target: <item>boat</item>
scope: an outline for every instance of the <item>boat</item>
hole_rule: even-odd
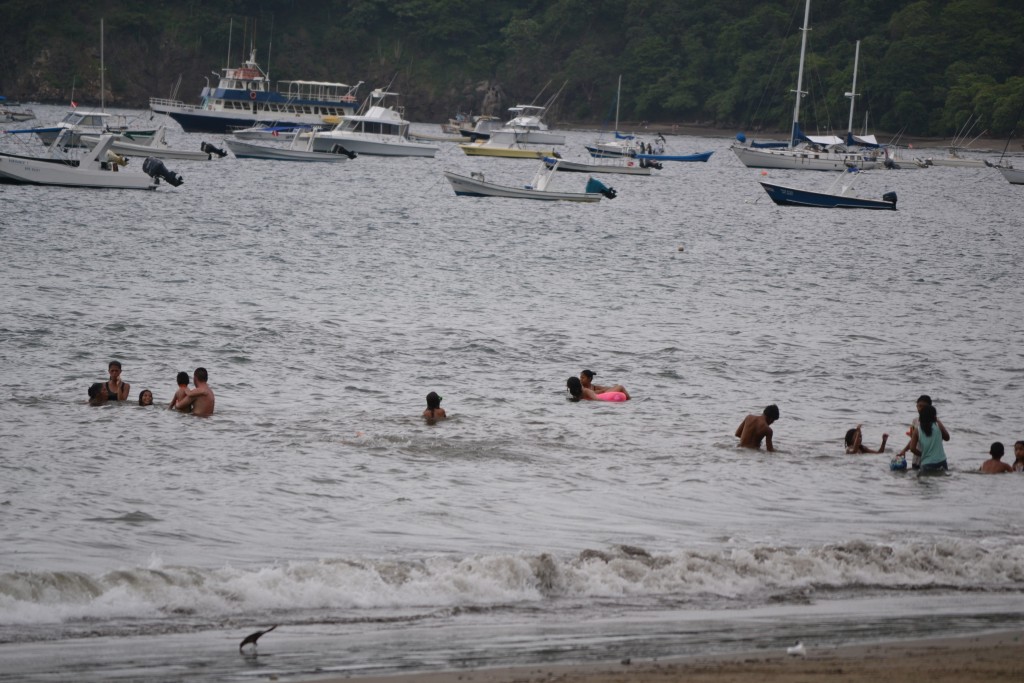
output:
[[[137,139],[148,138],[155,134],[155,129],[139,130],[132,130],[128,127],[126,117],[113,115],[102,111],[89,111],[72,108],[55,126],[6,131],[17,134],[35,134],[44,145],[51,146],[59,137],[64,147],[82,147],[86,146],[81,139],[82,135],[100,136],[107,133],[128,134]]]
[[[545,149],[525,146],[522,135],[513,131],[501,130],[493,132],[488,139],[457,145],[466,155],[475,156],[485,156],[509,158],[517,158],[540,159],[546,156],[551,157],[557,156],[553,149],[549,148]]]
[[[852,187],[842,182],[860,172],[856,169],[851,168],[839,175],[827,191],[821,192],[797,188],[761,181],[759,182],[772,200],[778,205],[823,208],[896,210],[897,196],[896,192],[886,192],[880,201],[846,194]]]
[[[339,144],[347,150],[363,155],[413,157],[434,157],[438,148],[431,144],[411,141],[408,136],[409,122],[402,117],[401,110],[384,104],[387,97],[398,97],[397,93],[374,89],[364,105],[365,113],[342,116],[340,123],[332,130],[316,133],[313,150],[319,152],[330,152]]]
[[[9,102],[5,96],[0,96],[0,122],[22,122],[36,118],[32,109],[23,109],[20,103],[16,102]]]
[[[637,144],[635,136],[630,134],[624,134],[619,131],[619,123],[621,88],[621,74],[618,78],[617,91],[615,103],[615,123],[612,140],[606,141],[597,141],[585,147],[593,158],[614,158],[633,155],[637,150]]]
[[[296,143],[300,138],[293,138],[292,144],[286,147],[281,146],[263,145],[245,140],[226,138],[224,143],[237,158],[310,162],[325,162],[329,163],[340,162],[356,158],[357,154],[344,148],[339,144],[335,144],[332,149],[324,151],[314,151],[314,145],[318,132],[314,130],[304,138],[306,142],[303,148],[297,148]]]
[[[505,125],[503,121],[496,117],[488,115],[471,116],[468,121],[463,121],[456,131],[464,138],[468,138],[471,142],[479,140],[485,140],[489,138],[493,132],[499,130]]]
[[[223,68],[216,87],[211,87],[209,83],[201,90],[199,105],[187,104],[177,99],[150,98],[150,108],[153,112],[167,115],[178,123],[185,132],[199,132],[226,134],[233,129],[244,129],[260,123],[295,126],[321,124],[323,116],[341,116],[353,113],[358,104],[355,94],[362,82],[352,85],[336,82],[297,80],[277,81],[277,89],[272,88],[270,76],[256,62],[256,48],[252,48],[249,59],[236,68]]]
[[[991,164],[985,160],[965,157],[963,153],[971,144],[987,131],[982,132],[969,142],[962,144],[963,142],[980,120],[980,116],[975,118],[972,114],[967,120],[952,140],[945,156],[930,156],[920,159],[925,165],[938,166],[980,168]]]
[[[654,150],[650,152],[637,152],[631,155],[633,157],[639,160],[662,162],[666,161],[685,162],[707,162],[713,153],[713,151],[708,151],[681,155],[664,153],[664,148],[660,143],[657,148],[647,147]],[[663,142],[665,138],[659,134],[659,138]]]
[[[594,203],[605,197],[612,199],[616,196],[615,190],[594,178],[589,178],[584,192],[566,192],[547,189],[550,182],[557,169],[542,165],[529,184],[522,186],[508,186],[486,181],[483,173],[473,172],[468,176],[445,170],[444,174],[450,183],[456,195],[461,196],[510,198],[552,201],[568,201]]]
[[[243,128],[236,128],[231,130],[231,135],[238,139],[249,140],[282,141],[291,141],[299,133],[308,131],[313,127],[309,125],[296,126],[292,125],[282,125],[276,122],[266,122]]]
[[[163,159],[188,160],[209,160],[215,155],[222,157],[227,154],[202,141],[199,150],[190,150],[171,148],[165,141],[166,128],[160,125],[152,137],[144,138],[136,138],[130,134],[116,134],[110,147],[113,152],[124,156],[143,157],[156,156]],[[80,134],[80,140],[84,147],[91,147],[97,145],[102,136],[96,135]]]
[[[65,157],[34,157],[0,153],[0,183],[93,188],[136,189],[156,189],[161,179],[176,187],[183,182],[180,175],[167,169],[161,160],[155,157],[148,157],[143,164],[143,173],[118,170],[128,164],[128,160],[114,153],[110,149],[116,136],[108,133],[103,135],[92,150],[85,152],[79,160]],[[53,150],[64,150],[64,146],[60,140]]]
[[[514,116],[500,128],[491,134],[510,131],[516,133],[518,142],[529,144],[556,145],[565,144],[566,138],[564,134],[551,132],[542,119],[546,111],[546,107],[533,105],[517,105],[508,109]]]
[[[1024,169],[1015,169],[1011,166],[1007,166],[999,165],[1000,166],[995,166],[1010,184],[1024,185]]]
[[[651,175],[654,166],[634,159],[624,158],[609,160],[604,163],[585,163],[545,156],[542,160],[546,166],[562,172],[597,173],[632,175]]]
[[[871,151],[858,152],[849,150],[848,141],[833,135],[825,136],[807,136],[801,130],[799,121],[800,101],[806,93],[802,90],[804,66],[809,25],[810,0],[806,0],[797,84],[790,140],[786,147],[745,145],[746,139],[742,133],[737,135],[737,142],[729,147],[744,166],[756,168],[792,169],[838,171],[853,166],[863,169],[874,168],[880,164],[878,146],[872,147],[863,143]],[[854,65],[853,89],[847,95],[851,101],[851,129],[855,97],[857,64],[859,57],[859,40]],[[862,136],[861,141],[868,142],[869,136]]]

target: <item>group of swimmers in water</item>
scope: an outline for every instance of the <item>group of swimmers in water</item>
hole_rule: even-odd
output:
[[[213,414],[215,406],[215,394],[208,384],[208,374],[206,368],[200,367],[193,372],[193,388],[189,389],[189,376],[187,372],[178,372],[176,378],[177,388],[167,408],[200,416],[208,416]],[[109,402],[123,402],[128,400],[131,385],[121,380],[122,364],[114,359],[108,365],[109,381],[92,384],[88,389],[89,405],[96,406],[103,405]],[[151,390],[145,389],[139,393],[138,402],[140,406],[153,406],[153,394]]]

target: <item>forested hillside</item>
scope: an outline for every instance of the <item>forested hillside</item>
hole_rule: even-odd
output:
[[[105,23],[106,104],[145,108],[150,96],[171,96],[181,78],[176,97],[193,103],[212,71],[237,63],[254,43],[260,63],[274,78],[366,82],[361,91],[388,86],[401,93],[408,119],[439,122],[458,111],[479,113],[487,90],[500,94],[502,106],[546,100],[565,83],[549,118],[600,123],[613,117],[616,79],[623,75],[621,115],[624,120],[708,125],[739,130],[787,129],[792,113],[805,0],[486,0],[124,0],[119,2],[0,0],[0,92],[10,98],[66,103],[72,98],[94,106],[100,102],[100,18]],[[1024,100],[1024,11],[1020,0],[813,0],[801,117],[807,133],[846,130],[856,40],[861,41],[855,128],[862,128],[867,114],[871,131],[927,136],[952,136],[972,114],[982,119],[974,131],[1003,137],[1016,126]]]

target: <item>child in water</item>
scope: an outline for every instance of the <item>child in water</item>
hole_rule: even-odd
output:
[[[444,409],[440,407],[442,397],[435,392],[430,392],[426,397],[427,409],[423,412],[422,416],[430,425],[441,419],[446,419],[447,415]]]
[[[188,392],[189,376],[187,372],[182,371],[177,373],[176,380],[178,387],[171,400],[168,409],[174,409],[175,403],[179,400],[187,396]],[[188,409],[191,410],[191,405]]]

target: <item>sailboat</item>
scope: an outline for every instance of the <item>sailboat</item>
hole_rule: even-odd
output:
[[[636,151],[635,136],[631,135],[625,135],[619,132],[619,120],[622,76],[618,77],[615,113],[615,127],[613,133],[614,139],[609,141],[600,141],[584,146],[593,158],[611,158],[629,156]]]
[[[851,152],[846,148],[851,142],[870,147],[865,137],[863,144],[848,134],[848,140],[833,136],[808,136],[803,133],[799,125],[800,102],[805,93],[802,88],[807,38],[809,27],[810,0],[806,0],[796,94],[790,140],[785,148],[769,148],[743,144],[746,138],[741,134],[737,135],[738,144],[734,143],[730,148],[745,166],[755,168],[793,169],[839,171],[851,166],[866,169],[874,168],[884,163],[884,157],[880,158],[877,148],[869,152]],[[851,99],[851,130],[856,80],[856,65],[855,61],[854,78],[854,90],[847,94]],[[859,57],[859,41],[857,51]]]

